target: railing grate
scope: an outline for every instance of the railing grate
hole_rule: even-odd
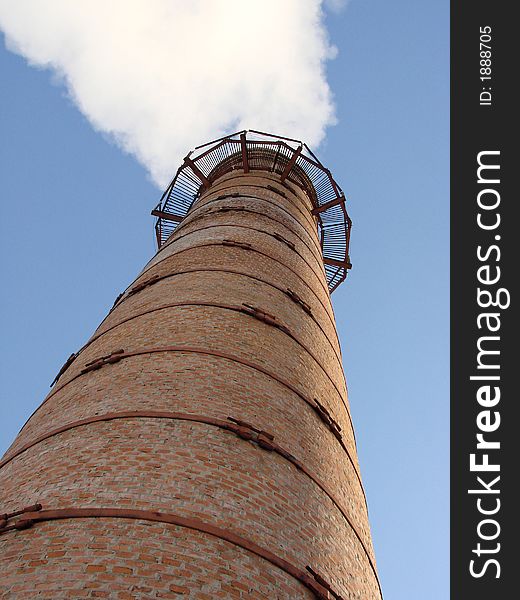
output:
[[[243,142],[248,171],[261,170],[273,172],[304,190],[311,200],[316,218],[325,266],[325,272],[330,293],[345,279],[350,266],[349,247],[351,221],[346,210],[344,194],[332,176],[305,144],[295,140],[251,130],[239,132],[196,148],[186,158],[154,210],[184,217],[199,196],[214,181],[228,172],[244,169]],[[159,216],[155,223],[156,239],[160,248],[180,223]]]

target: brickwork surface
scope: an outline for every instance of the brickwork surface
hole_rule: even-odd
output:
[[[310,202],[303,192],[282,184],[275,175],[235,173],[222,177],[203,194],[168,241],[137,277],[55,384],[45,401],[32,415],[0,463],[0,513],[9,513],[40,502],[43,512],[64,509],[125,509],[142,511],[142,518],[77,516],[37,522],[27,529],[4,531],[0,536],[0,598],[195,598],[254,598],[305,599],[317,596],[299,575],[310,565],[340,598],[380,599],[364,493],[361,482],[338,339]],[[219,529],[210,531],[146,519],[152,513],[168,514]],[[277,556],[277,562],[254,550],[258,547]],[[24,517],[8,518],[8,526]]]

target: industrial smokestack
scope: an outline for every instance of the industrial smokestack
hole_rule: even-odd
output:
[[[50,70],[62,84],[71,100],[97,131],[103,132],[143,165],[159,188],[164,188],[188,148],[203,140],[246,127],[253,121],[259,128],[281,132],[289,136],[302,136],[310,144],[317,145],[323,141],[327,127],[336,122],[332,93],[326,79],[326,63],[336,56],[337,50],[330,42],[325,23],[322,0],[200,0],[189,2],[182,0],[121,0],[77,2],[66,0],[0,0],[0,27],[4,32],[7,47],[25,58],[31,66]],[[336,9],[342,2],[330,0],[325,4]]]
[[[381,599],[330,294],[345,278],[350,265],[348,254],[350,224],[343,193],[329,172],[303,143],[270,135],[244,131],[204,145],[188,155],[154,211],[158,252],[120,298],[84,347],[72,354],[56,377],[49,395],[28,421],[0,463],[1,506],[0,537],[4,559],[0,590],[9,598],[91,598],[313,598]]]

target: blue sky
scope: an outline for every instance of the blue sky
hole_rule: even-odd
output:
[[[354,266],[346,282],[333,295],[379,571],[386,600],[437,600],[448,598],[449,354],[449,3],[444,0],[351,0],[343,13],[327,15],[328,31],[340,54],[328,66],[328,79],[335,96],[339,124],[329,129],[326,141],[317,152],[346,192],[353,224],[350,255]],[[149,213],[161,195],[141,166],[90,127],[48,72],[28,68],[23,59],[0,48],[2,91],[0,98],[0,173],[2,185],[0,235],[3,290],[0,315],[2,336],[1,361],[3,418],[0,430],[0,451],[8,446],[28,416],[42,400],[52,379],[66,358],[84,343],[120,293],[154,252],[153,220]]]

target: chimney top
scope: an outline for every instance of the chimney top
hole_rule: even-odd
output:
[[[252,171],[266,171],[278,175],[281,183],[291,191],[290,184],[298,186],[309,196],[313,206],[312,213],[319,231],[329,290],[334,291],[345,278],[350,267],[349,247],[351,220],[347,212],[345,195],[330,173],[304,142],[254,130],[243,130],[197,147],[187,155],[152,213],[156,217],[155,228],[157,243],[160,248],[182,220],[198,197],[211,186],[215,180],[230,172],[239,171],[246,174]]]

